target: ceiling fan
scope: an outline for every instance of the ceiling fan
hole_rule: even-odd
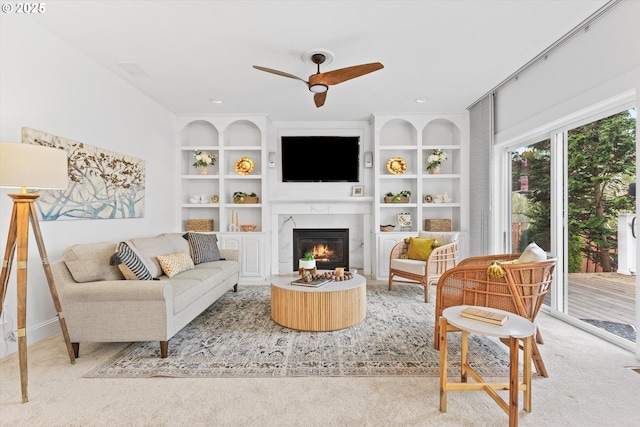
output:
[[[307,85],[309,90],[314,93],[314,100],[316,107],[320,107],[324,105],[326,98],[328,89],[330,85],[335,85],[343,82],[378,70],[383,68],[383,64],[376,62],[348,67],[322,73],[320,71],[320,65],[325,62],[326,58],[325,54],[321,53],[315,53],[310,56],[311,61],[317,65],[317,73],[309,76],[308,81],[294,75],[284,72],[268,68],[255,65],[253,67],[259,70],[290,78],[302,81]]]

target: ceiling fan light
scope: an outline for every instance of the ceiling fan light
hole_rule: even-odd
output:
[[[314,84],[309,86],[309,90],[312,92],[317,93],[323,93],[327,91],[328,90],[328,86],[323,84]]]

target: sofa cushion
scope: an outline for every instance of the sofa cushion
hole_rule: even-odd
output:
[[[541,248],[534,242],[532,242],[527,246],[518,259],[518,263],[528,263],[532,262],[543,261],[547,259],[546,252]]]
[[[174,302],[174,313],[180,313],[195,302],[197,299],[217,286],[222,281],[221,277],[227,277],[228,274],[217,268],[203,268],[204,264],[199,264],[195,269],[182,272],[172,278],[167,280],[171,282]],[[215,262],[216,265],[221,262]]]
[[[154,237],[144,238],[134,238],[129,240],[128,243],[133,246],[138,252],[142,260],[147,267],[152,277],[157,278],[164,273],[157,258],[158,255],[166,255],[185,251],[189,252],[189,246],[187,241],[181,237],[181,233],[166,233]]]
[[[409,247],[407,251],[407,258],[409,259],[426,261],[432,252],[433,246],[436,240],[434,239],[422,239],[411,237],[409,243]]]
[[[409,259],[392,259],[390,263],[390,268],[392,269],[399,270],[421,276],[425,276],[426,265],[426,261],[415,260]]]
[[[195,266],[195,270],[202,269],[218,269],[222,271],[227,275],[233,274],[234,273],[238,273],[240,269],[239,264],[236,260],[219,260],[221,261],[208,262],[202,263]]]
[[[217,243],[217,236],[214,234],[208,234],[189,232],[184,235],[189,243],[191,255],[195,265],[205,262],[217,261],[221,259],[219,249]]]
[[[185,251],[189,252],[190,248],[189,244],[183,237],[184,233],[178,233],[163,233],[160,235],[168,240],[172,246],[176,249],[175,252],[180,252]]]
[[[121,242],[117,247],[116,252],[111,259],[111,265],[117,265],[126,280],[152,280],[153,278],[145,265],[142,261],[133,247],[128,245],[126,242]]]
[[[63,253],[63,258],[67,268],[75,281],[80,283],[107,280],[122,280],[123,276],[117,266],[110,265],[110,259],[117,247],[117,243],[113,242],[104,242],[106,243],[84,244],[74,245],[65,249]]]
[[[166,255],[162,255],[156,256],[161,266],[163,271],[167,277],[171,278],[180,273],[185,271],[194,269],[194,265],[193,261],[188,253],[183,251],[184,252],[180,252]]]

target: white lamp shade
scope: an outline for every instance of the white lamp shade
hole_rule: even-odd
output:
[[[0,142],[0,187],[39,189],[66,189],[68,185],[67,154],[65,150],[29,144]]]

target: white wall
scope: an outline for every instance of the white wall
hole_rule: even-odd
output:
[[[370,122],[364,121],[354,122],[273,122],[269,138],[267,151],[275,153],[276,167],[267,169],[266,173],[269,186],[269,212],[267,216],[271,215],[271,274],[281,274],[293,271],[293,228],[348,228],[350,244],[350,268],[357,267],[366,274],[371,274],[370,252],[372,245],[370,230],[370,206],[374,191],[373,168],[364,168],[364,153],[373,151]],[[298,183],[282,182],[282,172],[280,144],[281,136],[298,136],[311,135],[360,136],[360,161],[359,182],[315,183]],[[352,189],[354,185],[364,185],[364,197],[352,197]],[[320,167],[340,167],[340,153],[335,153],[336,162],[332,165],[321,165]],[[313,163],[312,154],[309,159],[303,160],[309,162],[310,167],[319,167]]]
[[[364,168],[364,152],[373,152],[373,143],[370,130],[371,126],[369,122],[363,121],[354,122],[273,122],[267,151],[276,153],[276,168],[267,168],[267,180],[270,184],[269,200],[307,200],[351,198],[353,186],[357,184],[364,185],[365,196],[373,196],[374,192],[373,185],[373,168]],[[358,183],[300,183],[282,182],[280,141],[282,136],[311,136],[309,135],[350,136],[360,136],[360,169],[359,174],[360,178]],[[309,162],[310,167],[340,167],[340,153],[336,153],[336,163],[332,165],[315,165],[312,158],[301,160]]]
[[[26,16],[0,16],[0,141],[20,143],[22,127],[28,127],[146,160],[146,194],[144,218],[119,220],[85,220],[42,222],[41,228],[48,255],[51,263],[61,259],[63,249],[73,243],[112,241],[170,231],[176,222],[173,195],[175,191],[175,146],[174,115],[81,52],[71,46]],[[29,344],[60,332],[55,312],[35,242],[32,236],[29,247],[27,322],[27,335]],[[12,203],[4,188],[0,193],[0,246],[4,252]],[[10,280],[6,303],[6,316],[15,330],[16,308],[15,266]],[[15,342],[0,342],[0,356],[16,351]]]

